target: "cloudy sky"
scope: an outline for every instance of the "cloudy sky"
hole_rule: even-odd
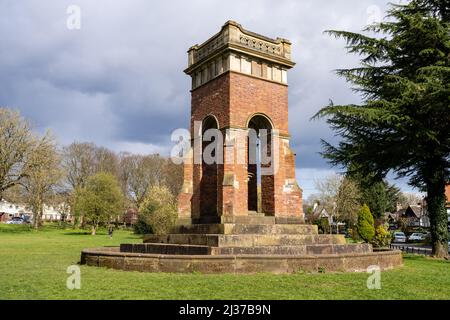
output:
[[[190,79],[182,72],[187,64],[187,50],[191,45],[202,42],[218,31],[227,20],[235,20],[249,30],[275,38],[279,36],[291,40],[293,44],[293,59],[298,65],[289,73],[290,95],[290,126],[293,148],[297,153],[297,175],[306,197],[314,191],[314,181],[335,172],[320,156],[320,138],[335,141],[332,133],[322,121],[310,121],[311,117],[331,99],[337,103],[358,102],[358,97],[351,92],[347,84],[332,73],[334,69],[357,65],[357,57],[346,55],[343,42],[322,34],[327,28],[359,31],[367,24],[382,17],[387,5],[385,0],[304,0],[300,1],[278,0],[230,1],[192,0],[188,1],[110,0],[33,0],[0,0],[0,105],[17,109],[34,124],[41,133],[50,128],[61,144],[69,144],[74,141],[89,141],[119,151],[168,154],[171,147],[170,134],[175,128],[187,128],[190,111]],[[81,29],[69,29],[66,22],[72,17],[67,10],[72,4],[81,9]],[[406,191],[410,190],[403,181],[396,181]]]

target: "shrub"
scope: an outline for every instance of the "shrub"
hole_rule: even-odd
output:
[[[360,237],[357,229],[356,226],[354,228],[348,229],[348,233],[349,233],[353,241],[354,240],[356,242],[360,242],[362,240],[361,237]]]
[[[175,198],[167,187],[152,187],[149,191],[148,195],[140,206],[138,221],[135,226],[135,233],[167,234],[172,226],[175,224],[177,217],[177,208]]]
[[[330,233],[330,227],[329,222],[327,218],[323,218],[319,219],[318,218],[315,222],[314,220],[314,224],[318,226],[318,229],[319,233],[323,234],[327,234]]]
[[[391,241],[391,236],[390,234],[383,225],[379,225],[375,230],[375,235],[372,240],[372,245],[375,247],[387,247],[390,245]]]
[[[405,233],[407,233],[408,229],[408,219],[404,217],[401,217],[398,221],[398,226],[400,230],[401,231]]]
[[[148,223],[145,215],[143,215],[139,214],[136,222],[133,226],[133,229],[136,234],[152,234],[153,232],[152,228],[151,227]]]
[[[374,221],[373,217],[368,206],[364,205],[360,210],[358,214],[357,230],[360,237],[366,242],[371,242],[371,241],[375,234]]]

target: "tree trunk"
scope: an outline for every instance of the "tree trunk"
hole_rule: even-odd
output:
[[[83,229],[85,228],[86,222],[85,224],[84,214],[82,213],[80,213],[80,228]]]
[[[40,225],[41,215],[42,212],[41,207],[38,200],[35,200],[35,205],[33,205],[34,211],[34,218],[33,225],[34,229],[38,229]]]
[[[96,235],[97,226],[94,224],[92,226],[92,230],[91,235]]]
[[[42,200],[40,203],[40,211],[38,225],[40,228],[43,225],[42,220],[43,215],[44,211],[44,207],[43,202]]]
[[[39,217],[38,216],[39,214],[35,211],[34,215],[33,228],[37,230],[38,228],[38,221]]]
[[[441,178],[442,179],[433,179],[433,182],[427,183],[427,204],[430,223],[430,227],[432,247],[432,253],[434,257],[441,258],[448,257],[448,218],[445,206],[446,201],[445,192],[445,179]]]

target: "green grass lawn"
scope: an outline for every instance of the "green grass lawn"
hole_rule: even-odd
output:
[[[79,261],[81,248],[117,245],[124,242],[140,242],[140,238],[128,231],[116,231],[112,240],[104,233],[93,236],[77,230],[62,230],[48,227],[41,231],[31,231],[19,226],[0,225],[0,299],[450,299],[450,262],[434,260],[417,256],[404,256],[404,267],[382,273],[382,290],[369,290],[366,286],[367,274],[311,274],[277,275],[265,274],[245,275],[157,274],[119,271],[93,267],[81,266],[81,290],[66,289],[67,267]]]

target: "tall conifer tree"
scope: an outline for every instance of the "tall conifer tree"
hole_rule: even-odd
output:
[[[391,170],[399,176],[408,177],[410,184],[426,192],[431,228],[433,254],[438,257],[448,256],[448,245],[447,214],[445,208],[445,185],[449,180],[450,140],[450,2],[446,0],[413,0],[405,5],[392,5],[385,21],[366,27],[363,34],[341,31],[328,31],[332,36],[346,39],[348,52],[361,55],[360,67],[340,70],[336,72],[353,85],[353,89],[362,95],[363,101],[360,105],[336,105],[332,103],[320,110],[316,116],[326,118],[331,127],[342,137],[341,141],[335,146],[323,141],[324,150],[323,154],[331,163],[380,180]]]

